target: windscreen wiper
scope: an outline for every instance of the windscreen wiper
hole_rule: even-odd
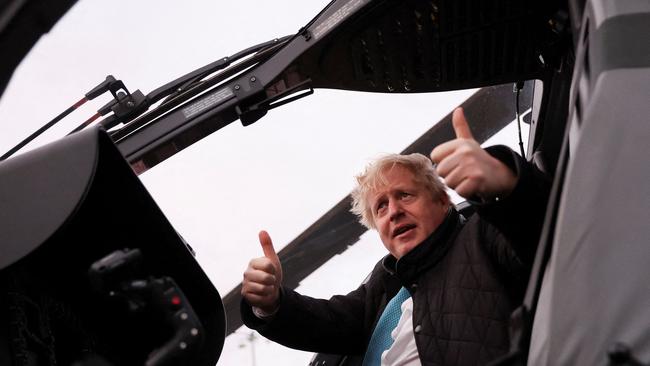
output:
[[[177,96],[173,96],[155,110],[130,123],[120,130],[111,134],[120,151],[138,175],[208,135],[238,119],[246,126],[260,119],[271,109],[312,94],[314,86],[311,77],[314,73],[313,65],[317,65],[322,48],[327,48],[327,40],[340,31],[340,25],[352,21],[360,16],[360,10],[373,3],[383,3],[383,1],[363,0],[333,0],[323,10],[295,35],[283,39],[283,43],[260,52],[240,63],[240,67],[232,67],[201,84],[197,84]],[[303,62],[305,55],[309,56],[307,63]]]
[[[130,100],[132,113],[115,111],[112,116],[101,122],[103,126],[109,129],[121,123],[126,126],[112,133],[113,137],[118,139],[123,137],[145,125],[154,119],[211,87],[227,79],[266,58],[285,43],[292,36],[285,36],[247,48],[231,56],[222,58],[214,62],[187,74],[156,89],[140,100]],[[161,104],[146,114],[142,115],[149,107],[162,100]],[[211,77],[205,78],[221,70],[223,71]]]
[[[113,94],[113,99],[101,108],[96,113],[69,133],[74,133],[83,129],[101,117],[109,115],[98,123],[108,130],[120,124],[125,125],[112,134],[118,138],[126,135],[149,122],[153,119],[210,87],[226,79],[264,59],[288,40],[290,36],[279,38],[250,47],[231,56],[222,58],[187,74],[156,89],[145,96],[140,90],[129,92],[124,83],[111,75],[88,92],[78,101],[47,123],[34,132],[0,157],[0,162],[10,157],[40,135],[87,102],[107,92]],[[143,116],[151,106],[161,101],[163,98],[167,98],[150,112]],[[210,78],[204,79],[218,71],[225,69],[224,71]],[[250,57],[242,62],[238,61]]]
[[[268,81],[276,76],[268,77],[269,72],[258,74],[254,71],[284,49],[297,36],[290,36],[264,43],[264,47],[253,47],[220,61],[229,62],[254,54],[246,59],[205,80],[200,80],[211,72],[198,70],[184,77],[181,83],[168,84],[152,92],[153,96],[164,95],[168,97],[158,107],[127,124],[118,130],[112,131],[111,136],[122,153],[137,173],[141,173],[211,133],[238,119],[245,125],[251,124],[266,114],[268,110],[313,93],[309,79],[301,79],[290,73],[270,87]],[[121,122],[107,118],[103,124],[106,128],[110,128]],[[310,89],[299,95],[289,96],[305,89]],[[284,68],[274,73],[279,75]]]

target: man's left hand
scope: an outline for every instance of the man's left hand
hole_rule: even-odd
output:
[[[440,145],[433,149],[430,156],[433,162],[437,164],[436,170],[450,188],[454,189],[459,195],[467,199],[478,197],[484,200],[490,200],[494,198],[507,196],[514,188],[519,178],[504,164],[483,150],[473,137],[461,107],[453,111],[452,121],[456,138]]]

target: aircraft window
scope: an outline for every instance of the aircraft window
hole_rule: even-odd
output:
[[[477,90],[430,94],[396,95],[317,90],[315,95],[274,110],[253,125],[245,128],[236,122],[195,144],[140,177],[170,221],[197,253],[197,259],[223,296],[238,284],[249,259],[262,254],[257,238],[258,229],[269,230],[278,251],[292,240],[349,192],[353,185],[353,176],[373,157],[380,153],[401,151]],[[149,91],[191,70],[256,43],[295,32],[326,4],[288,1],[283,2],[227,3],[186,2],[182,7],[151,1],[130,2],[122,0],[109,3],[80,1],[31,52],[15,74],[0,103],[0,120],[3,124],[0,140],[0,151],[4,152],[52,118],[109,74],[121,78],[131,90]],[[362,235],[361,241],[304,280],[299,290],[309,295],[326,297],[356,288],[384,250],[373,231]],[[287,349],[251,334],[250,330],[243,328],[227,338],[219,364],[253,364],[253,354],[259,365],[306,365],[312,354]],[[85,106],[29,147],[34,147],[61,137],[102,106],[103,100]],[[516,125],[511,124],[488,144],[505,143],[517,150]],[[523,124],[525,147],[528,125]],[[279,9],[292,9],[289,14]]]

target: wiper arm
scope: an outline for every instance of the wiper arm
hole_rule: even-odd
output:
[[[221,70],[242,59],[253,54],[265,51],[271,48],[276,48],[276,46],[281,45],[288,40],[292,36],[286,36],[281,38],[277,38],[248,48],[228,57],[225,57],[198,69],[187,74],[156,89],[148,94],[147,98],[151,104],[155,103],[165,97],[185,91],[189,87],[200,81],[209,75],[217,71]]]
[[[133,120],[118,130],[112,132],[111,137],[116,141],[120,140],[176,107],[199,94],[256,64],[266,59],[287,42],[293,36],[285,36],[248,48],[233,55],[221,59],[185,75],[152,91],[145,98],[150,106],[165,97],[168,97],[161,105]],[[114,120],[100,121],[107,129],[124,122]],[[222,72],[208,79],[202,80],[211,74],[225,68]],[[251,57],[233,65],[232,64],[251,55]]]
[[[111,136],[123,155],[137,173],[143,172],[210,134],[238,119],[246,126],[263,117],[269,110],[313,93],[312,83],[308,75],[300,72],[300,66],[294,63],[296,59],[313,45],[313,40],[300,34],[275,41],[248,58],[203,81],[191,82],[201,73],[190,74],[182,81],[192,84],[180,94],[174,94],[155,109],[111,134]],[[161,87],[163,93],[173,91],[171,87]],[[249,54],[256,49],[251,48],[239,54]]]
[[[112,114],[99,123],[109,130],[119,124],[128,124],[142,115],[153,105],[166,97],[169,99],[159,106],[167,105],[172,99],[179,102],[172,105],[176,105],[196,95],[199,91],[192,93],[186,94],[187,91],[192,90],[194,86],[206,83],[203,90],[223,80],[225,76],[233,72],[223,73],[207,80],[212,82],[205,83],[202,79],[220,70],[227,68],[235,62],[257,53],[265,53],[276,48],[284,43],[290,36],[279,38],[250,47],[231,56],[222,58],[187,74],[156,89],[145,96],[138,90],[116,99],[109,103]],[[138,124],[123,132],[127,133],[145,124],[151,119],[140,120]],[[241,68],[240,63],[231,67],[235,70]],[[162,115],[160,111],[153,116]]]

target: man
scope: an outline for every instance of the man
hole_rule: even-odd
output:
[[[282,287],[282,269],[268,233],[262,231],[259,237],[265,257],[253,259],[245,273],[242,288],[242,317],[245,324],[270,339],[290,347],[309,351],[350,355],[348,364],[382,365],[483,365],[505,353],[508,347],[507,324],[510,313],[522,298],[539,234],[549,185],[540,172],[505,146],[483,150],[473,138],[461,109],[456,109],[452,119],[457,138],[436,147],[431,154],[436,169],[427,158],[418,154],[406,156],[392,155],[378,160],[357,178],[358,186],[353,193],[353,210],[364,225],[377,231],[389,254],[377,264],[368,280],[353,292],[327,300],[313,299]],[[456,211],[437,176],[436,171],[452,189],[475,204],[478,214],[466,220]]]

